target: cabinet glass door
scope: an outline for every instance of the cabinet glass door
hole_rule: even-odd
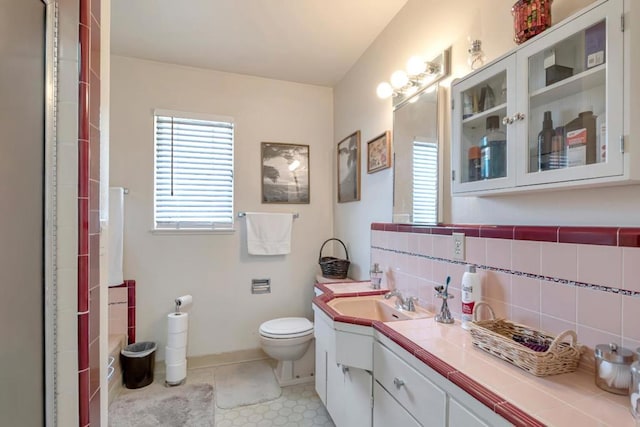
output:
[[[507,119],[511,116],[510,110],[515,101],[514,96],[515,57],[510,56],[490,66],[456,86],[454,93],[454,123],[453,184],[454,192],[502,188],[513,184],[513,174],[512,170],[513,144]]]
[[[571,23],[539,39],[537,43],[525,47],[518,53],[518,77],[526,78],[529,84],[519,84],[518,109],[527,116],[526,127],[519,128],[522,153],[518,158],[518,169],[517,185],[537,184],[618,175],[622,174],[622,155],[619,145],[619,137],[622,133],[622,33],[620,29],[620,15],[615,12],[615,5],[619,0],[612,0],[578,17]]]

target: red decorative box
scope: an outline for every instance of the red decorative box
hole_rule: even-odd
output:
[[[542,32],[551,26],[551,5],[553,0],[518,0],[513,6],[511,11],[514,19],[514,30],[515,34],[514,39],[516,43],[520,44],[526,41],[532,37]]]

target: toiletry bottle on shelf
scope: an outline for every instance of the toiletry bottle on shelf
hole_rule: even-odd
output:
[[[477,273],[474,265],[467,265],[464,273],[462,277],[461,286],[462,294],[461,292],[462,310],[462,326],[464,329],[468,329],[468,323],[473,320],[473,309],[476,302],[481,298],[481,282],[480,275]]]
[[[545,111],[544,113],[543,126],[538,135],[538,171],[544,171],[552,169],[551,161],[552,151],[552,139],[555,133],[553,128],[553,124],[551,115],[551,111]]]
[[[601,112],[603,113],[598,114],[596,118],[596,162],[600,163],[602,162],[606,162],[607,140],[606,123],[606,112]]]
[[[481,150],[479,146],[474,145],[469,148],[468,153],[468,182],[480,180],[481,176]]]
[[[574,119],[565,126],[565,137],[567,164],[570,167],[591,164],[596,162],[596,134],[595,118],[591,110],[580,112],[578,117]]]
[[[500,130],[500,124],[499,116],[493,115],[486,118],[486,135],[482,137],[481,144],[481,179],[492,179],[506,176],[506,136],[504,132]]]

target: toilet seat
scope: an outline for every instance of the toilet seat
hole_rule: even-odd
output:
[[[306,318],[296,317],[289,317],[287,318],[280,318],[267,321],[261,324],[259,331],[263,337],[278,339],[285,339],[302,337],[313,333],[313,323]]]

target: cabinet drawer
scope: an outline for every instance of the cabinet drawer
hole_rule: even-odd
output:
[[[364,335],[340,331],[335,331],[336,359],[337,363],[370,371],[373,370],[372,353],[373,337],[369,335]]]
[[[454,399],[450,399],[449,406],[449,427],[489,427],[488,425],[477,417],[467,409]]]
[[[432,426],[446,426],[446,393],[414,369],[385,347],[377,342],[374,345],[374,377],[388,392],[392,396],[417,419],[420,424]]]
[[[391,426],[412,427],[420,427],[420,425],[415,419],[376,382],[374,384],[374,392],[373,427],[387,427]]]

